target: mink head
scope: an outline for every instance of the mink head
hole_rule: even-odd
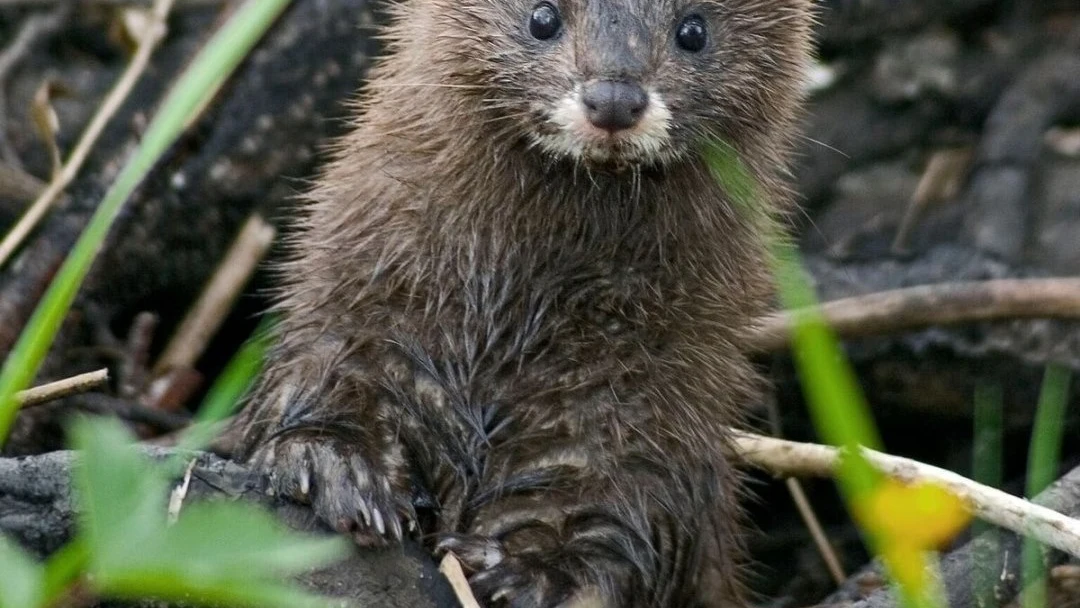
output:
[[[477,104],[474,111],[486,114],[500,137],[519,137],[543,153],[590,164],[667,164],[685,157],[703,138],[718,137],[735,144],[749,137],[767,145],[772,132],[787,130],[799,98],[811,22],[811,0],[419,0],[438,9],[425,17],[435,36],[429,40],[412,40],[426,50],[444,83]]]

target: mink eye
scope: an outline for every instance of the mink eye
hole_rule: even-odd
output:
[[[531,15],[529,23],[529,33],[535,38],[539,40],[549,40],[556,36],[560,31],[562,24],[558,11],[550,2],[541,2],[535,6]]]
[[[684,19],[679,25],[676,34],[676,42],[680,48],[686,51],[694,53],[701,51],[706,45],[708,39],[705,21],[699,15],[690,15]]]

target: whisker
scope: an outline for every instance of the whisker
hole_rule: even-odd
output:
[[[850,155],[835,147],[803,134],[799,134],[799,138],[814,144],[816,144],[839,154],[845,158],[850,159],[851,157]]]
[[[482,85],[451,84],[449,83],[407,83],[385,82],[369,82],[367,88],[376,89],[418,88],[438,88],[461,89],[474,90],[488,88]]]

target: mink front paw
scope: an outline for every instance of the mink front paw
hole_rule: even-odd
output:
[[[473,592],[484,606],[515,608],[603,608],[608,606],[596,589],[583,585],[572,575],[573,560],[550,552],[541,551],[524,553],[517,555],[509,554],[501,543],[489,538],[473,535],[447,535],[437,544],[438,553],[451,552],[462,561],[467,571],[473,572],[469,579]]]
[[[270,489],[273,493],[310,505],[317,516],[337,531],[350,535],[360,546],[379,546],[402,540],[403,526],[414,527],[415,514],[409,493],[394,482],[389,472],[380,470],[358,447],[358,443],[304,433],[287,435],[276,438],[255,456],[256,467],[268,473]]]

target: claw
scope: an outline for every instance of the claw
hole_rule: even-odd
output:
[[[374,526],[376,530],[380,536],[385,536],[386,529],[384,520],[382,515],[378,508],[372,508],[372,515],[374,522]]]
[[[401,540],[403,523],[397,515],[402,505],[411,505],[412,496],[395,490],[395,486],[384,471],[372,467],[362,454],[356,453],[355,446],[332,440],[312,439],[305,436],[285,436],[268,453],[276,458],[277,467],[267,471],[270,477],[269,490],[273,493],[306,503],[310,503],[315,514],[337,531],[352,535],[357,544],[364,546],[384,546],[389,542]]]
[[[304,469],[300,474],[300,491],[302,495],[306,497],[310,495],[310,490],[311,480],[310,471]]]
[[[299,476],[299,481],[300,491],[303,496],[307,498],[310,494],[311,486],[311,468],[314,458],[311,450],[309,446],[305,446],[304,449],[305,462],[301,469]]]
[[[372,519],[371,512],[366,500],[360,498],[357,502],[358,509],[363,520],[363,524],[370,527]]]

